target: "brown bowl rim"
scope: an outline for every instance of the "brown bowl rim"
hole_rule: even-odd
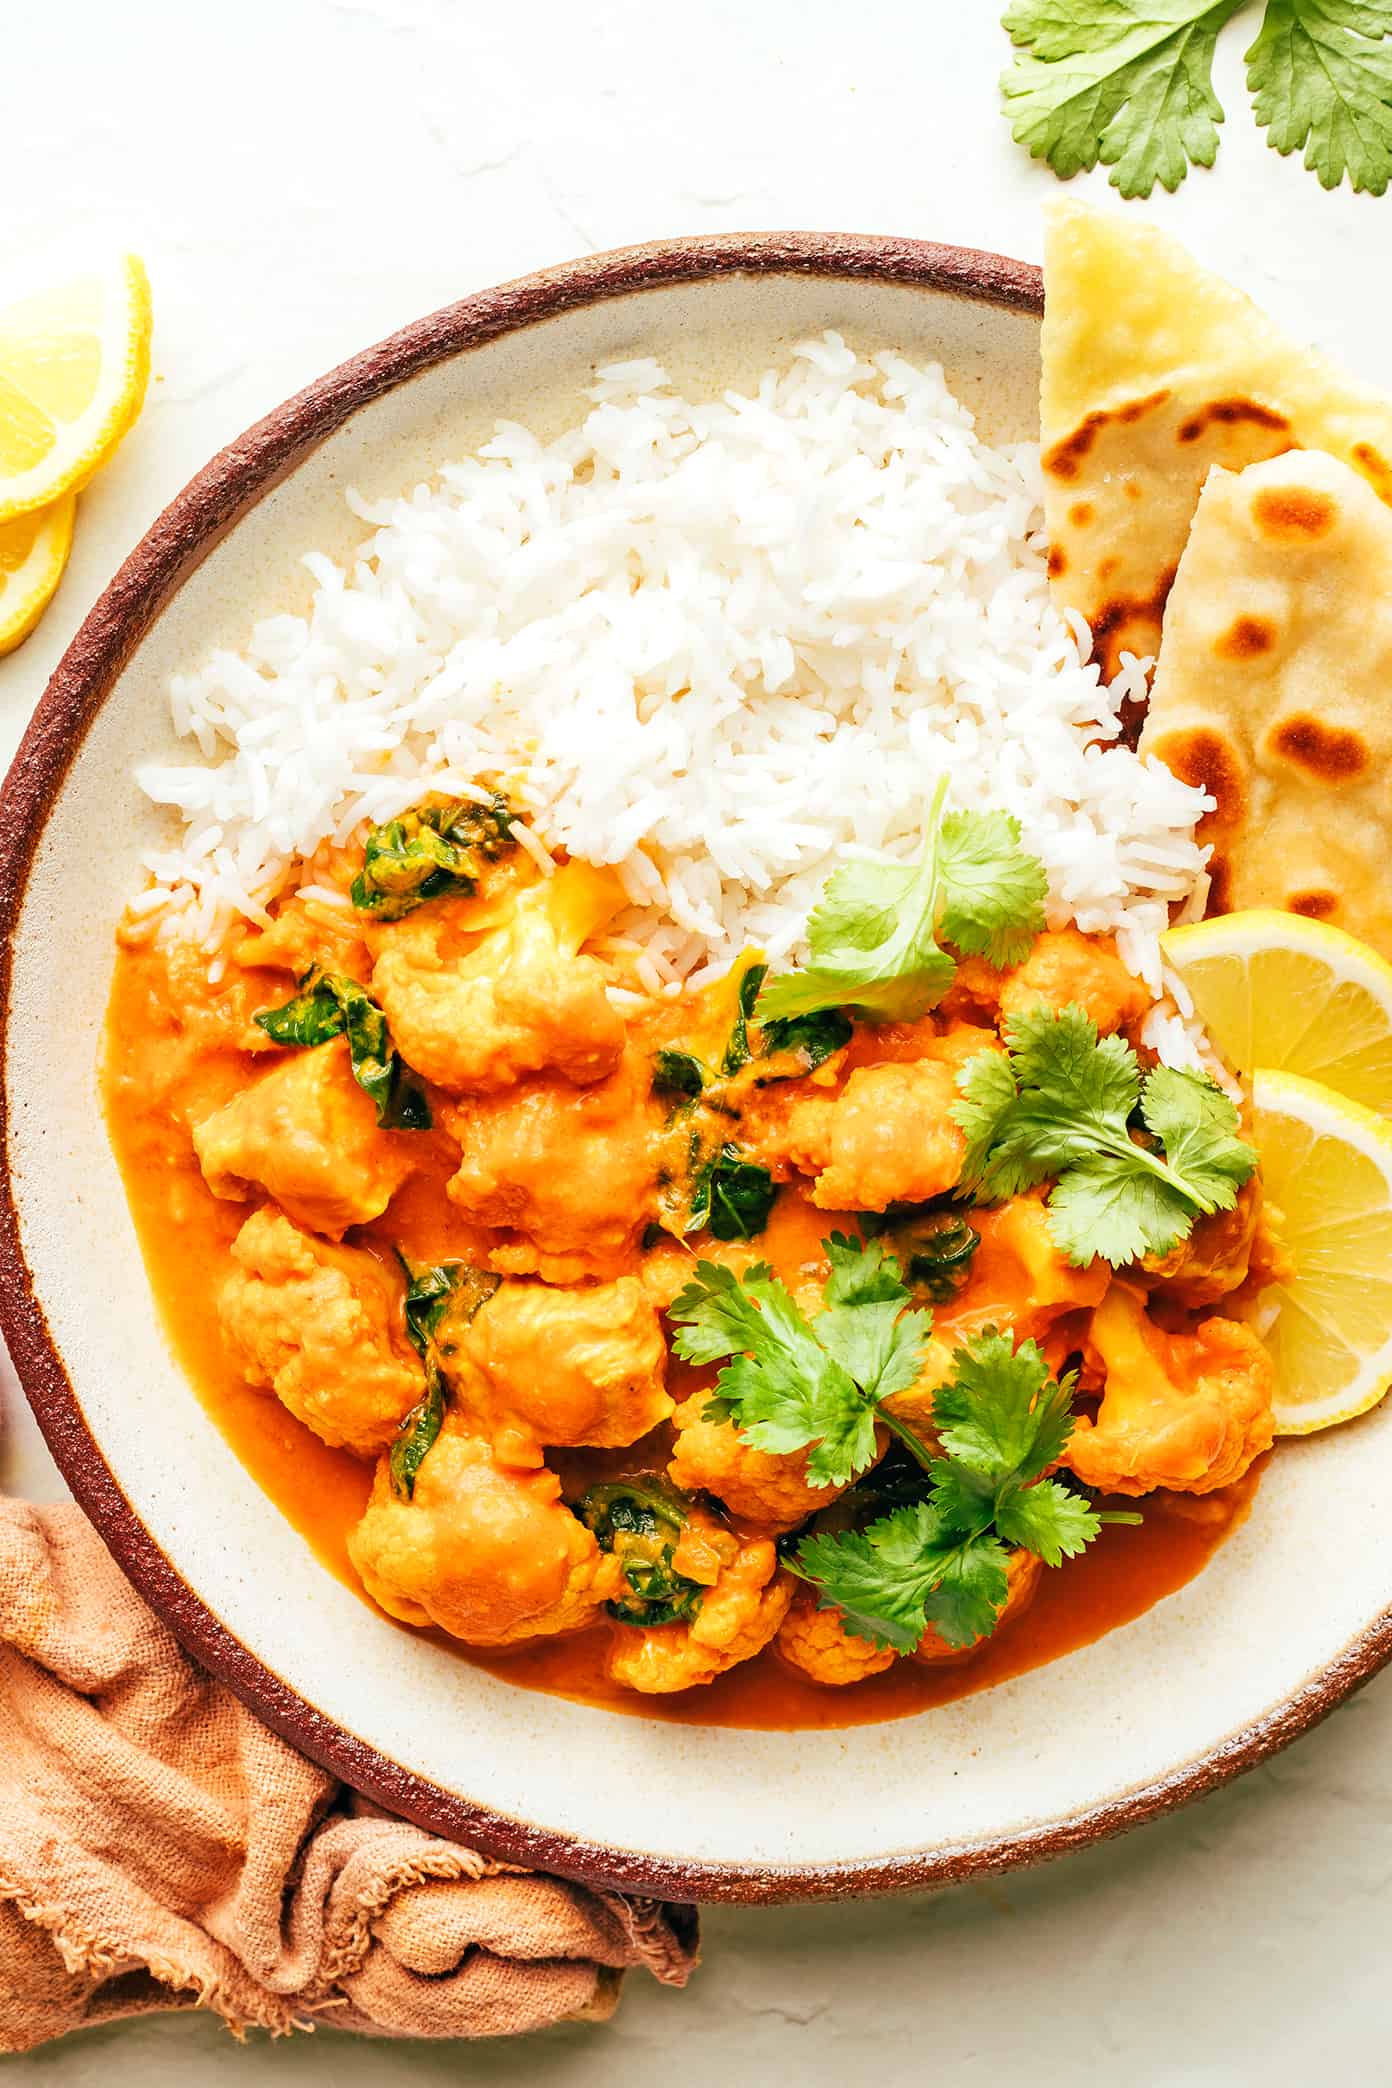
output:
[[[677,1861],[586,1841],[493,1811],[419,1777],[322,1715],[230,1633],[175,1568],[137,1517],[87,1426],[23,1256],[9,1157],[8,1102],[0,1057],[0,1324],[40,1428],[69,1487],[138,1591],[187,1648],[283,1737],[353,1787],[429,1829],[508,1861],[556,1871],[596,1885],[674,1900],[751,1904],[834,1899],[943,1886],[1055,1856],[1142,1823],[1218,1786],[1304,1733],[1392,1657],[1392,1609],[1301,1688],[1249,1725],[1163,1777],[1067,1818],[1019,1832],[838,1866],[738,1865]],[[917,286],[1040,317],[1043,309],[1042,273],[1031,263],[957,246],[880,235],[771,232],[677,238],[583,257],[471,295],[401,329],[304,388],[212,458],[152,525],[91,610],[53,674],[0,792],[0,1041],[8,1023],[12,945],[36,847],[69,768],[130,652],[188,575],[228,529],[358,408],[435,364],[515,330],[595,302],[737,273],[809,275]]]

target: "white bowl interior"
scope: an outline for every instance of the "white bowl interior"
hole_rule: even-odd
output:
[[[1166,1777],[1279,1704],[1362,1632],[1392,1598],[1392,1531],[1383,1506],[1392,1472],[1392,1419],[1383,1417],[1280,1452],[1248,1519],[1197,1580],[1107,1639],[995,1689],[897,1723],[791,1736],[624,1718],[511,1686],[380,1620],[326,1571],[244,1471],[185,1382],[161,1328],[99,1112],[95,1061],[121,903],[138,882],[138,852],[161,828],[131,780],[136,760],[173,750],[163,693],[169,673],[220,643],[241,645],[255,616],[301,606],[308,584],[295,559],[306,546],[345,553],[363,534],[341,497],[348,484],[371,496],[395,493],[486,436],[499,414],[551,434],[569,421],[596,362],[655,352],[686,385],[711,390],[752,376],[805,334],[836,325],[857,345],[937,359],[993,437],[1036,433],[1037,322],[931,291],[791,276],[728,278],[630,296],[559,317],[460,356],[367,406],[231,532],[196,571],[132,657],[79,753],[42,838],[18,929],[6,1051],[14,1170],[25,1257],[90,1430],[136,1514],[174,1567],[253,1655],[340,1727],[444,1789],[542,1829],[679,1863],[815,1867],[867,1862],[1029,1832]]]

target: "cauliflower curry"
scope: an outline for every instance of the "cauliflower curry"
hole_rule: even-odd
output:
[[[215,958],[129,919],[118,958],[104,1065],[105,1104],[157,1292],[192,1378],[251,1468],[331,1562],[393,1619],[437,1632],[519,1681],[657,1710],[692,1691],[699,1717],[795,1726],[893,1715],[977,1686],[1091,1639],[1191,1576],[1244,1507],[1271,1434],[1271,1364],[1238,1308],[1279,1261],[1274,1230],[1231,1103],[1195,1076],[1158,1069],[1139,1041],[1150,1000],[1106,939],[1045,927],[1036,894],[1008,933],[979,922],[942,867],[910,960],[852,979],[813,938],[809,967],[771,982],[756,952],[703,991],[645,991],[615,874],[520,847],[507,802],[435,801],[311,865],[312,889],[288,892]],[[1096,1074],[1083,1130],[1038,1127],[1083,1059]],[[1135,1221],[1117,1216],[1137,1170],[1150,1199]]]

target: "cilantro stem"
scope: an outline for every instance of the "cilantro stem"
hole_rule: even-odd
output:
[[[1190,1184],[1167,1159],[1128,1138],[1100,1131],[1095,1133],[1098,1149],[1151,1173],[1184,1196],[1204,1215],[1210,1215],[1218,1208],[1217,1204]]]
[[[875,1408],[875,1418],[886,1426],[905,1447],[924,1470],[931,1472],[934,1460],[929,1450],[906,1424],[890,1413],[885,1405],[878,1403]]]

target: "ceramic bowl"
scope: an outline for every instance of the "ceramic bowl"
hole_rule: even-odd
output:
[[[702,239],[590,258],[469,299],[407,329],[313,385],[212,461],[154,526],[88,618],[50,685],[0,802],[0,935],[5,1179],[0,1197],[0,1320],[43,1430],[68,1481],[136,1585],[191,1649],[287,1737],[390,1808],[505,1857],[677,1899],[759,1900],[926,1886],[1052,1853],[1146,1818],[1232,1775],[1307,1727],[1392,1652],[1392,1423],[1378,1418],[1280,1453],[1244,1523],[1198,1579],[1123,1629],[1049,1666],[922,1716],[876,1726],[783,1735],[627,1718],[512,1686],[385,1622],[330,1575],[242,1469],[182,1377],[161,1330],[97,1103],[96,1055],[118,915],[156,821],[131,781],[134,762],[170,748],[164,691],[170,671],[219,643],[242,645],[256,616],[302,606],[304,546],[344,552],[361,536],[342,494],[393,495],[485,436],[499,414],[559,430],[597,362],[656,353],[687,386],[713,390],[756,373],[803,335],[834,325],[857,345],[939,360],[993,438],[1034,434],[1041,287],[1037,270],[995,257],[908,241],[796,235]]]

